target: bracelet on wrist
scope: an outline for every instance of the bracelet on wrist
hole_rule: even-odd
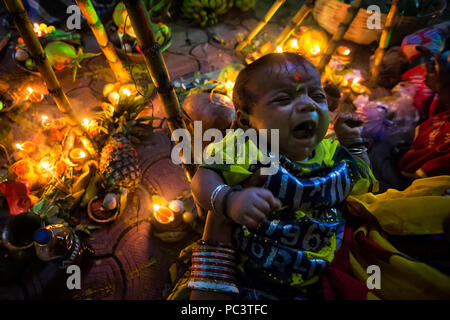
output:
[[[228,214],[228,199],[231,194],[236,191],[240,191],[244,188],[242,186],[238,185],[234,186],[231,189],[227,190],[227,192],[224,196],[222,200],[222,213],[226,218],[230,219],[229,215]]]
[[[211,209],[215,214],[216,212],[215,207],[215,203],[219,194],[223,189],[228,187],[231,191],[231,189],[228,185],[224,184],[217,186],[213,191],[211,195],[210,202]]]

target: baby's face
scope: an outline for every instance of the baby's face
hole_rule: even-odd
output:
[[[314,68],[308,64],[296,66],[290,64],[280,70],[270,73],[260,72],[257,78],[249,83],[249,88],[257,98],[248,115],[250,126],[256,129],[279,129],[279,144],[280,152],[296,162],[311,157],[314,149],[326,134],[329,124],[328,111],[325,94],[321,86],[320,79]],[[273,144],[274,140],[269,142]]]

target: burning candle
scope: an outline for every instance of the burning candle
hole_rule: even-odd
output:
[[[310,53],[315,56],[315,55],[319,54],[321,50],[319,46],[317,45],[313,46],[310,50]]]
[[[283,53],[283,49],[280,45],[276,47],[276,52],[279,53]]]
[[[28,99],[32,102],[41,102],[43,99],[44,95],[41,93],[34,90],[30,87],[27,87],[28,94],[27,99]]]
[[[34,143],[30,141],[27,141],[21,144],[19,143],[16,144],[16,148],[25,153],[29,154],[34,152],[36,148],[35,144]]]
[[[50,122],[48,116],[44,115],[42,115],[41,118],[41,122],[42,126],[46,127],[50,125]]]
[[[38,37],[41,37],[54,32],[56,30],[54,26],[50,25],[50,27],[43,23],[39,24],[40,23],[33,23],[33,30]]]
[[[46,157],[42,158],[39,164],[43,169],[49,172],[51,172],[53,168],[53,161],[49,158],[51,157]]]
[[[298,44],[298,40],[297,39],[293,39],[291,43],[291,47],[295,49],[298,49],[299,48]]]
[[[354,93],[358,94],[362,94],[366,92],[366,91],[364,86],[360,84],[360,80],[362,80],[358,77],[356,78],[354,78],[351,85],[351,89]]]
[[[129,89],[125,88],[126,89],[122,89],[124,90],[122,91],[125,95],[129,97],[131,95],[131,91]]]
[[[153,214],[157,222],[158,222],[162,224],[167,224],[175,220],[175,216],[173,212],[173,211],[166,207],[158,205],[159,204],[154,204],[153,209],[154,209]]]
[[[349,48],[345,46],[340,46],[337,49],[337,53],[340,54],[338,55],[349,56],[351,52],[350,48]]]
[[[70,151],[69,156],[72,161],[76,163],[81,163],[85,160],[87,155],[86,154],[81,148],[75,148]]]

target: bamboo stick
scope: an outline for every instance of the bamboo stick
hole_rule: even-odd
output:
[[[96,145],[81,124],[81,123],[74,113],[70,103],[67,97],[63,91],[52,67],[49,62],[38,38],[34,32],[32,24],[28,15],[25,10],[24,6],[20,0],[3,0],[14,21],[15,25],[24,41],[25,44],[40,73],[47,87],[48,91],[53,97],[58,108],[64,116],[68,123],[78,135],[86,137],[92,145],[94,151]]]
[[[100,47],[104,54],[117,80],[122,83],[126,83],[131,81],[131,77],[129,73],[123,66],[122,62],[118,57],[115,49],[113,45],[109,40],[106,32],[104,27],[95,10],[95,8],[90,0],[76,0],[77,5],[78,5],[86,19],[94,34]]]
[[[304,20],[312,10],[314,8],[314,4],[315,0],[307,0],[302,6],[296,14],[291,20],[290,22],[283,30],[272,46],[270,51],[272,52],[280,45],[282,46],[292,33]]]
[[[277,0],[272,6],[266,14],[263,21],[260,22],[248,36],[246,40],[242,42],[236,47],[236,51],[238,52],[245,48],[252,40],[264,27],[270,20],[279,8],[285,1],[286,0]]]
[[[371,73],[370,86],[375,87],[379,76],[381,63],[386,49],[389,45],[393,28],[394,28],[399,12],[399,0],[393,0],[390,10],[387,17],[386,22],[381,35],[379,43],[379,46],[375,52],[373,68]]]
[[[319,63],[318,67],[319,73],[323,73],[327,64],[328,64],[338,45],[339,41],[341,41],[349,28],[352,22],[356,16],[359,10],[362,0],[354,0],[352,4],[348,9],[347,14],[344,19],[339,25],[338,29],[330,41],[325,54],[322,57]]]
[[[152,80],[154,84],[161,102],[168,121],[168,125],[171,132],[177,129],[183,129],[187,130],[183,120],[180,106],[178,98],[172,85],[170,79],[169,74],[160,50],[161,48],[155,38],[155,36],[148,13],[141,0],[124,0],[131,23],[136,35],[137,40],[143,54],[146,65]],[[192,164],[188,164],[183,160],[183,166],[189,181],[195,172],[196,166]],[[183,155],[184,160],[187,155]]]

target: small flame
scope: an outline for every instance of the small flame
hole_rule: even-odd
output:
[[[48,116],[44,115],[42,115],[41,118],[41,123],[43,126],[47,126],[51,123],[47,120],[49,119]]]
[[[23,145],[19,143],[17,143],[16,146],[17,149],[22,150],[23,150]]]
[[[283,48],[281,46],[277,46],[276,49],[277,52],[279,53],[283,53]]]
[[[33,89],[31,87],[27,87],[27,90],[30,94],[33,93]]]
[[[344,51],[344,55],[349,55],[351,51],[349,50],[351,49],[347,49],[345,50]]]
[[[125,88],[123,91],[123,92],[126,96],[130,96],[131,95],[131,91],[129,89]]]
[[[168,208],[164,207],[160,207],[158,204],[154,204],[153,206],[154,210],[153,214],[155,218],[158,222],[162,224],[166,224],[172,222],[175,218],[173,211]]]
[[[311,49],[310,50],[311,54],[316,55],[319,53],[320,53],[321,50],[319,46],[317,45],[315,46]]]
[[[357,77],[353,79],[352,84],[354,85],[358,84],[361,79],[358,77]]]
[[[80,151],[79,156],[81,158],[85,158],[86,157],[86,153],[84,151]]]
[[[44,169],[48,171],[51,171],[53,167],[53,166],[49,158],[47,157],[42,159],[41,158],[40,165],[40,166]]]
[[[291,46],[294,48],[298,48],[298,40],[297,39],[293,39],[291,43]]]

